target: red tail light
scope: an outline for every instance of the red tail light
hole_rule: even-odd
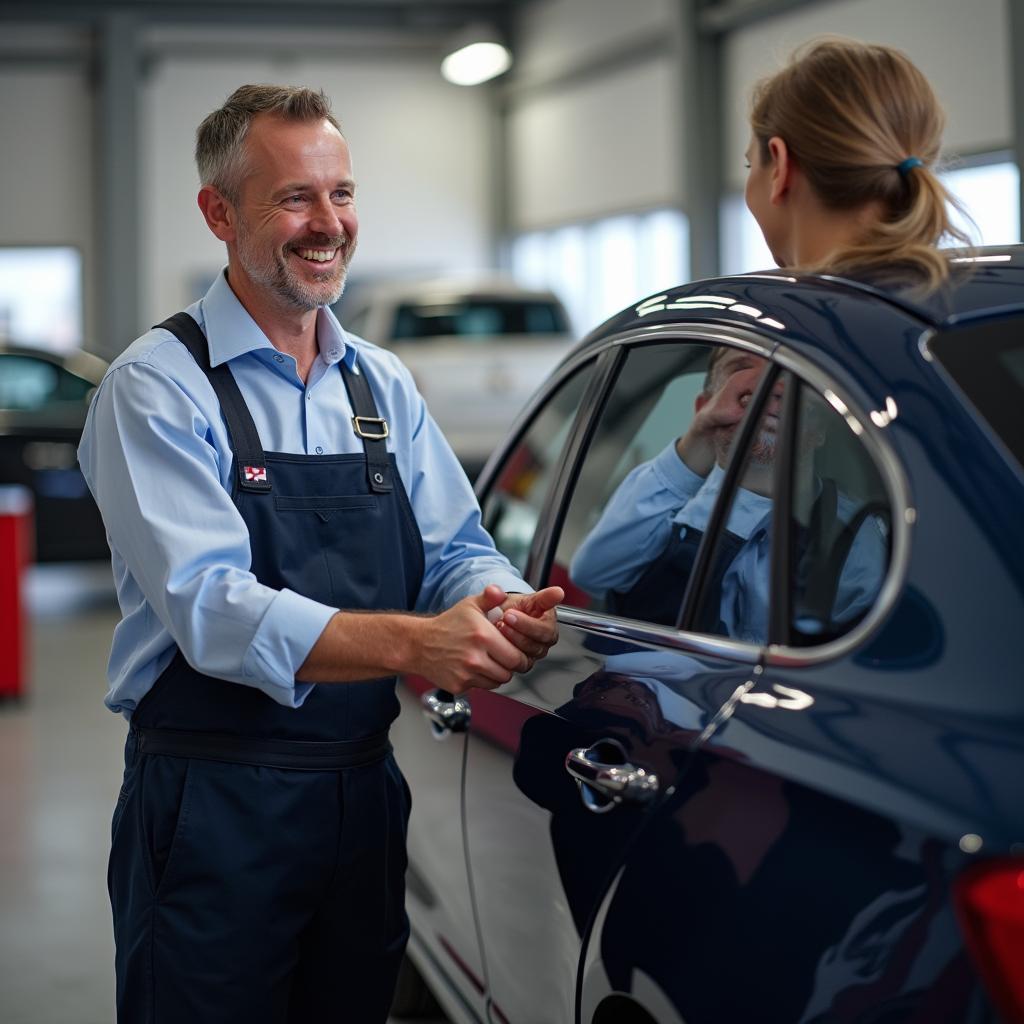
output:
[[[971,866],[954,883],[955,902],[959,919],[972,960],[1005,1024],[1024,1024],[1024,858],[996,858]]]

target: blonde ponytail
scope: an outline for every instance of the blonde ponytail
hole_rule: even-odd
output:
[[[904,54],[892,48],[831,38],[816,40],[797,50],[784,70],[758,84],[752,97],[751,126],[764,160],[768,160],[768,142],[773,136],[782,138],[822,204],[834,210],[853,210],[877,202],[885,213],[881,219],[867,228],[854,245],[835,250],[819,263],[802,269],[841,274],[874,269],[901,268],[931,290],[949,279],[949,261],[936,249],[941,239],[971,245],[969,236],[951,222],[950,207],[964,211],[935,175],[945,117],[928,82]]]

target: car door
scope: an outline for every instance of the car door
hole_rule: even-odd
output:
[[[689,429],[717,350],[749,362],[754,409],[770,388],[766,345],[753,335],[724,336],[716,345],[703,336],[651,338],[649,333],[631,345],[626,338],[605,353],[609,373],[586,423],[578,423],[558,479],[531,540],[530,583],[563,585],[567,599],[559,611],[561,639],[545,660],[497,691],[474,693],[464,777],[466,843],[484,952],[491,1019],[516,1024],[543,1024],[575,1020],[579,961],[596,914],[630,847],[685,775],[694,750],[714,732],[733,695],[752,685],[763,646],[753,637],[708,637],[678,632],[676,622],[688,581],[684,572],[667,588],[663,577],[645,594],[645,565],[656,562],[657,551],[620,572],[637,544],[631,536],[603,562],[604,532],[622,533],[616,523],[644,474],[657,480],[675,457],[674,442]],[[502,481],[509,468],[528,461],[522,443],[512,447],[482,492],[486,521],[501,548]],[[717,481],[704,496],[705,527],[717,501]],[[756,418],[739,424],[738,439],[761,428]],[[703,532],[695,522],[686,528],[696,550]],[[719,475],[728,478],[729,451],[724,450]]]
[[[860,643],[891,611],[907,555],[911,514],[898,464],[870,431],[885,416],[861,416],[846,390],[799,361],[786,361],[819,385],[790,374],[772,464],[774,506],[767,536],[772,567],[766,662],[751,684],[735,692],[719,716],[721,725],[694,752],[687,775],[638,836],[601,908],[584,956],[580,1020],[590,1024],[612,998],[638,1004],[660,1022],[714,1023],[727,1020],[770,1022],[987,1021],[965,959],[948,895],[949,876],[964,858],[954,839],[966,830],[942,799],[926,798],[937,772],[953,802],[969,807],[977,770],[962,760],[969,736],[950,712],[928,707],[927,689],[905,692],[913,668],[926,672],[940,657],[943,633],[925,601],[911,590],[881,636],[871,646]],[[732,629],[723,610],[735,604],[734,583],[709,575],[689,594],[683,620],[712,632]],[[723,544],[721,531],[705,555],[711,565]],[[903,668],[898,689],[878,673]]]
[[[414,810],[410,819],[408,840],[407,903],[418,964],[431,964],[432,981],[442,976],[472,1013],[484,1020],[486,1012],[485,970],[478,945],[462,832],[461,781],[466,748],[465,725],[472,719],[474,729],[502,737],[504,724],[487,720],[488,707],[479,707],[480,690],[458,700],[417,676],[404,676],[398,689],[403,712],[392,726],[392,738],[409,782]],[[526,570],[532,539],[577,419],[577,413],[596,377],[596,363],[592,360],[568,373],[537,415],[529,432],[516,449],[516,457],[504,463],[488,504],[490,529],[504,553],[522,573]],[[430,718],[425,715],[424,697],[432,700]]]

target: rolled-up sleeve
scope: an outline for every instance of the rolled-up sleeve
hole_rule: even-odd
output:
[[[159,620],[190,665],[206,674],[257,688],[282,705],[298,706],[309,692],[310,684],[296,684],[294,676],[335,610],[289,591],[264,586],[252,573],[248,530],[224,485],[228,470],[211,440],[211,424],[193,392],[209,386],[204,377],[185,385],[145,360],[124,363],[109,372],[94,398],[79,453],[81,467],[103,516],[111,545]],[[220,409],[215,399],[207,397],[206,408]]]

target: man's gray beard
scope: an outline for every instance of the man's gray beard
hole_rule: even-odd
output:
[[[287,265],[286,256],[278,249],[263,259],[251,248],[248,234],[240,228],[238,238],[237,251],[239,262],[246,273],[252,280],[272,292],[288,306],[299,311],[309,311],[325,305],[331,305],[337,302],[343,293],[347,277],[347,271],[354,249],[354,242],[347,238],[343,243],[340,271],[330,271],[330,277],[319,287],[310,285],[294,276]],[[327,293],[322,289],[333,280],[333,285]]]
[[[761,428],[750,447],[746,459],[746,465],[768,466],[773,463],[776,453],[777,433]],[[714,441],[717,461],[722,467],[726,466],[732,450],[734,440],[738,434],[738,428],[733,428],[728,431],[719,431],[716,435]]]

